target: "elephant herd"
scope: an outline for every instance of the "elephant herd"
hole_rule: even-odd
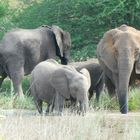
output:
[[[64,30],[57,26],[53,25],[53,26],[44,25],[34,29],[15,29],[7,33],[6,34],[1,41],[0,46],[0,86],[5,78],[8,76],[12,81],[13,83],[15,95],[19,96],[20,98],[24,98],[22,87],[22,82],[23,76],[31,73],[31,83],[30,81],[31,94],[33,97],[34,101],[39,113],[42,113],[42,104],[44,100],[48,105],[45,113],[51,112],[54,110],[58,112],[58,113],[62,113],[65,101],[68,100],[75,103],[75,107],[78,103],[79,105],[77,110],[84,114],[88,108],[88,103],[92,96],[94,90],[96,93],[96,99],[98,103],[99,98],[105,84],[109,93],[110,97],[117,95],[119,102],[120,108],[120,112],[124,114],[128,113],[128,87],[134,84],[136,79],[140,79],[140,31],[132,27],[126,25],[122,25],[114,29],[105,32],[103,37],[100,41],[97,46],[97,55],[98,61],[94,59],[90,59],[86,61],[80,62],[69,63],[70,55],[71,44],[71,40],[70,33]],[[61,61],[60,65],[56,60],[55,60],[57,56]]]

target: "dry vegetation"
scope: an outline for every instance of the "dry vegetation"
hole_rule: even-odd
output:
[[[95,97],[90,102],[90,109],[86,116],[81,116],[72,114],[65,109],[63,116],[40,116],[37,111],[31,97],[25,96],[25,101],[18,100],[14,100],[13,95],[9,95],[10,83],[8,79],[3,85],[2,89],[6,91],[0,93],[0,104],[1,108],[0,113],[0,140],[13,140],[11,139],[18,140],[119,140],[117,139],[126,140],[139,140],[140,136],[140,113],[132,113],[132,111],[139,111],[140,107],[139,99],[140,101],[139,89],[132,90],[129,96],[129,108],[131,113],[126,114],[128,115],[123,115],[119,113],[119,107],[117,98],[110,100],[107,93],[102,94],[99,106],[95,103]],[[24,78],[23,85],[25,92],[29,91],[28,90],[29,79]]]
[[[6,116],[4,112],[2,117],[1,115],[0,122],[0,139],[3,140],[13,140],[11,139],[18,140],[119,140],[117,139],[126,140],[139,140],[140,136],[140,113],[130,113],[127,115],[122,115],[119,113],[111,113],[104,111],[99,112],[101,111],[96,112],[92,111],[85,116],[71,115],[73,114],[69,115],[65,114],[65,115],[61,117],[55,116],[42,116],[30,114],[21,110],[16,113],[12,112]]]
[[[90,103],[91,107],[86,116],[82,116],[71,114],[66,108],[63,116],[40,116],[37,112],[31,98],[26,97],[24,101],[17,100],[17,101],[13,100],[13,96],[9,96],[1,95],[0,102],[1,107],[0,114],[0,140],[13,140],[11,139],[18,140],[119,140],[117,139],[126,140],[139,140],[140,136],[140,113],[131,112],[126,115],[119,114],[118,104],[116,99],[109,100],[108,96],[104,93],[101,98],[100,108],[95,109],[94,97]],[[137,98],[139,96],[134,95],[140,90],[134,90],[133,92],[134,96],[130,97],[131,105]],[[134,98],[132,101],[132,97]]]

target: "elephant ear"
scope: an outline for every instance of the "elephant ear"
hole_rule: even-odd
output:
[[[117,57],[116,53],[116,49],[114,45],[116,40],[117,40],[116,33],[117,35],[117,29],[112,29],[114,30],[111,30],[105,33],[104,37],[103,38],[99,43],[97,49],[97,55],[98,59],[102,62],[112,71],[117,73],[118,72],[117,67],[117,61],[116,57]]]
[[[65,73],[66,73],[66,70],[62,68],[58,68],[60,69],[55,70],[53,74],[52,73],[51,83],[52,87],[54,87],[56,91],[64,97],[68,99],[70,98],[70,93],[69,88],[68,84],[69,86],[69,82],[67,77]]]
[[[87,81],[90,88],[91,85],[91,80],[90,75],[87,69],[85,68],[84,68],[80,70],[80,74],[81,72],[87,79]]]
[[[55,35],[57,44],[60,50],[61,57],[63,57],[63,51],[64,47],[63,40],[62,41],[63,37],[63,33],[64,31],[60,28],[57,26],[53,25],[52,28],[53,32]]]

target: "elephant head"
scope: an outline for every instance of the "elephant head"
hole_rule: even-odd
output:
[[[71,38],[69,32],[67,32],[63,30],[57,26],[53,25],[52,27],[52,31],[54,32],[56,39],[57,44],[59,49],[56,50],[57,55],[59,56],[61,60],[61,64],[67,64],[70,56],[71,41]]]
[[[70,66],[64,66],[59,69],[57,69],[53,74],[53,78],[52,76],[51,83],[52,85],[58,93],[66,99],[70,99],[70,97],[71,97],[77,100],[80,104],[80,108],[81,112],[86,112],[86,111],[88,107],[88,90],[90,86],[90,77],[88,71],[85,69],[81,70],[81,73],[78,72],[74,67]]]
[[[132,71],[134,70],[136,74],[139,74],[140,72],[140,32],[134,28],[126,25],[123,25],[119,27],[111,30],[105,33],[103,38],[99,43],[97,49],[97,56],[106,75],[109,77],[109,74],[112,81],[115,86],[118,96],[119,100],[120,108],[121,113],[127,113],[128,109],[128,98],[127,96],[128,92],[128,88]]]

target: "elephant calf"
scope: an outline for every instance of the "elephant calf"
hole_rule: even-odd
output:
[[[60,113],[62,112],[65,99],[67,99],[74,98],[80,104],[80,108],[81,112],[85,113],[88,107],[88,90],[90,86],[90,77],[88,72],[86,69],[82,69],[79,73],[74,67],[70,66],[67,66],[59,64],[54,60],[53,59],[49,59],[38,64],[34,69],[31,74],[31,95],[32,93],[37,108],[39,113],[41,114],[42,112],[42,102],[44,101],[48,103],[48,109],[47,107],[46,113],[54,110],[53,109],[53,108]],[[51,111],[49,106],[53,106]]]
[[[90,60],[79,62],[74,62],[69,64],[73,66],[79,71],[84,68],[86,68],[89,72],[91,80],[91,85],[89,89],[89,101],[93,95],[93,91],[97,92],[96,93],[96,99],[98,103],[100,95],[103,90],[104,84],[103,71],[100,66],[100,64],[99,64],[97,59],[88,59]]]

